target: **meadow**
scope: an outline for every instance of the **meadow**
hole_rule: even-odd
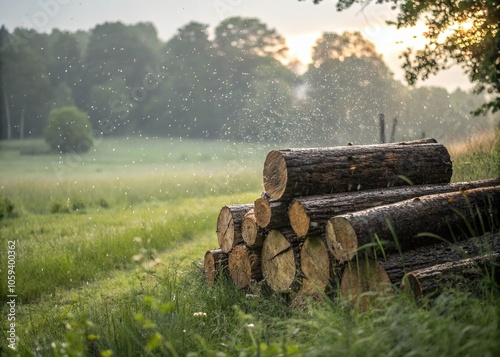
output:
[[[469,291],[448,290],[438,298],[419,305],[400,292],[382,299],[370,310],[361,313],[341,303],[335,298],[318,301],[274,295],[248,296],[223,278],[210,288],[205,284],[201,261],[205,251],[217,246],[216,219],[221,207],[228,204],[253,202],[262,190],[262,166],[266,154],[274,145],[149,138],[108,138],[98,142],[93,151],[84,155],[61,156],[49,154],[43,141],[0,142],[0,194],[15,204],[11,217],[0,220],[0,243],[4,252],[8,241],[16,240],[16,352],[7,347],[7,255],[0,256],[0,289],[2,325],[0,356],[236,356],[313,355],[385,356],[500,355],[500,291],[497,285],[485,278],[472,295]],[[500,176],[500,145],[498,136],[490,133],[449,148],[454,164],[453,182]]]

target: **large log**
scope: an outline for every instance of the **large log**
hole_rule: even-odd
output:
[[[221,249],[215,249],[213,250],[208,250],[204,257],[204,270],[206,278],[207,284],[211,287],[215,282],[217,278],[218,278],[227,271],[228,263],[228,254],[223,252]]]
[[[300,264],[300,246],[303,241],[296,237],[291,230],[285,231],[271,230],[264,240],[262,251],[262,269],[264,277],[269,287],[275,292],[284,293],[296,291],[300,288],[302,276],[299,270]]]
[[[339,295],[342,300],[366,306],[372,298],[381,292],[387,293],[388,286],[399,288],[404,276],[408,273],[436,265],[459,261],[466,258],[472,258],[487,254],[493,254],[500,253],[500,233],[496,233],[468,239],[454,243],[444,242],[417,248],[400,254],[396,253],[388,256],[387,259],[356,259],[349,262],[342,275]]]
[[[251,281],[258,281],[262,280],[261,256],[260,251],[251,249],[243,245],[238,245],[234,247],[229,255],[229,274],[233,282],[237,287],[242,288],[248,287]]]
[[[500,265],[500,253],[490,254],[441,264],[418,270],[409,273],[404,276],[402,283],[402,289],[419,301],[425,296],[431,296],[436,294],[448,287],[471,289],[473,285],[472,283],[484,278],[486,274],[490,274],[495,277],[496,281],[499,281]]]
[[[245,244],[250,247],[255,248],[261,247],[265,236],[268,231],[258,226],[256,220],[253,208],[246,213],[243,219],[242,224],[242,238]]]
[[[408,199],[426,195],[459,191],[482,187],[500,185],[500,178],[485,180],[447,184],[424,185],[395,187],[383,189],[376,189],[364,191],[317,196],[308,196],[294,199],[291,204],[288,212],[290,224],[295,233],[301,237],[309,235],[314,235],[323,233],[327,221],[334,216],[362,210],[373,207],[389,204]]]
[[[289,226],[288,214],[287,213],[289,202],[287,201],[270,201],[265,198],[260,198],[254,201],[254,211],[256,222],[260,227],[270,229],[278,229],[283,228]]]
[[[217,222],[217,234],[219,245],[223,252],[229,253],[233,247],[243,242],[241,231],[243,217],[249,210],[253,208],[253,204],[240,204],[234,205],[224,206],[220,211]]]
[[[434,242],[438,239],[444,239],[450,241],[487,232],[500,222],[500,186],[495,186],[442,194],[430,195],[334,217],[327,222],[326,229],[326,237],[328,245],[334,257],[341,261],[347,261],[353,258],[361,247],[376,251],[382,251],[382,254],[397,251],[403,251]],[[470,230],[475,228],[476,232]]]
[[[344,146],[325,148],[274,150],[269,152],[264,163],[263,176],[265,192],[272,200],[286,200],[294,197],[324,194],[406,185],[410,183],[419,184],[448,183],[452,174],[452,164],[447,149],[433,139],[423,141],[389,144],[354,146]]]

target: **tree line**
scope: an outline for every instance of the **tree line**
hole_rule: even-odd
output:
[[[359,32],[323,33],[312,49],[312,62],[304,74],[298,71],[294,60],[288,56],[285,37],[256,18],[231,17],[220,22],[211,37],[206,24],[191,22],[182,27],[166,42],[161,41],[152,23],[139,23],[132,25],[115,22],[101,24],[89,31],[69,32],[54,30],[49,34],[16,27],[11,33],[4,26],[0,30],[0,139],[41,137],[52,109],[73,106],[87,113],[94,131],[106,135],[140,135],[259,141],[300,141],[305,144],[310,143],[335,145],[347,142],[366,143],[378,142],[379,113],[384,113],[388,124],[395,123],[395,139],[410,139],[424,135],[444,139],[459,139],[492,125],[496,118],[491,114],[475,117],[469,113],[483,104],[486,98],[459,90],[449,93],[444,88],[430,87],[411,88],[396,81],[374,45]]]

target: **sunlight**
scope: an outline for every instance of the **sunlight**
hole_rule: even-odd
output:
[[[309,33],[293,36],[287,37],[287,45],[289,48],[289,52],[290,58],[297,58],[301,63],[306,64],[311,63],[312,59],[312,50],[315,43],[317,39],[321,38],[321,33]]]

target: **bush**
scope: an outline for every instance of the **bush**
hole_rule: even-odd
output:
[[[0,220],[14,216],[14,203],[9,199],[5,197],[1,196],[0,197]]]
[[[50,118],[44,132],[45,141],[51,146],[51,150],[62,153],[75,152],[82,154],[90,150],[93,144],[92,130],[90,122],[86,113],[75,107],[70,106],[53,109],[50,113]]]

